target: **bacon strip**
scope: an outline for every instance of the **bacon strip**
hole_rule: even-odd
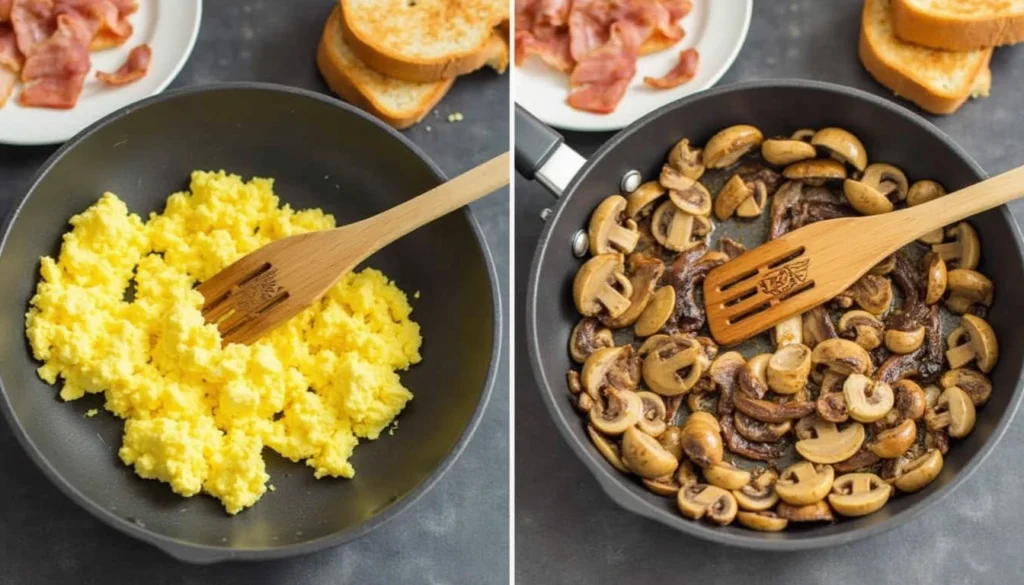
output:
[[[663,89],[674,88],[692,79],[696,74],[699,61],[699,55],[696,49],[691,48],[683,51],[680,54],[678,63],[666,74],[660,78],[648,77],[644,77],[644,83],[652,88]]]
[[[577,65],[570,78],[572,89],[567,101],[571,107],[585,111],[604,114],[611,113],[622,99],[636,71],[637,52],[639,44],[633,32],[619,23],[611,25],[610,39],[603,46],[590,52]]]
[[[17,45],[22,55],[29,56],[37,46],[52,36],[56,30],[52,0],[13,0],[10,15],[17,41]]]
[[[57,31],[45,41],[39,44],[26,60],[21,77],[25,85],[19,99],[20,104],[27,107],[44,107],[60,109],[69,109],[75,106],[82,89],[85,78],[91,66],[87,44],[89,40],[88,25],[74,15],[62,14],[57,17]]]
[[[132,49],[125,63],[114,73],[97,72],[96,77],[101,81],[109,85],[116,86],[128,84],[138,80],[145,76],[148,70],[151,58],[151,48],[147,45],[143,44]]]
[[[133,32],[133,28],[127,17],[130,12],[122,12],[115,0],[55,0],[54,13],[75,14],[88,23],[91,32],[90,39],[90,49],[97,50],[118,46],[126,42]],[[134,9],[126,5],[124,10]]]
[[[10,20],[12,3],[12,0],[0,0],[0,22],[5,22]]]

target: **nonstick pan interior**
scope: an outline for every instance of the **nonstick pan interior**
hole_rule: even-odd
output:
[[[294,208],[321,207],[343,224],[380,212],[440,183],[441,173],[401,136],[342,103],[307,92],[262,85],[232,85],[164,94],[98,125],[54,155],[8,226],[0,258],[0,274],[5,302],[0,313],[0,375],[10,423],[34,460],[66,492],[106,521],[188,560],[204,562],[228,558],[264,558],[307,552],[352,538],[383,522],[420,496],[447,468],[468,438],[485,403],[498,344],[499,307],[488,251],[469,212],[455,212],[410,234],[370,258],[367,264],[383,271],[407,292],[420,291],[420,299],[410,299],[424,338],[421,363],[400,375],[415,396],[401,415],[395,435],[359,445],[354,454],[355,478],[314,480],[312,469],[263,450],[275,490],[235,518],[227,515],[217,500],[201,495],[183,500],[162,483],[140,479],[117,458],[123,423],[105,411],[93,419],[82,418],[86,409],[103,406],[99,395],[62,404],[55,389],[38,379],[24,333],[24,315],[38,278],[39,256],[56,253],[68,220],[110,190],[125,200],[130,210],[144,215],[161,208],[168,194],[186,188],[193,169],[224,170],[244,176],[273,176],[277,195]]]
[[[585,227],[592,211],[601,200],[617,191],[621,175],[634,168],[647,180],[656,178],[671,147],[682,137],[700,145],[721,128],[740,123],[756,124],[766,136],[788,134],[799,128],[844,127],[858,136],[866,146],[871,161],[889,162],[903,169],[911,180],[929,178],[941,182],[950,192],[982,179],[985,173],[961,149],[923,119],[898,106],[860,91],[824,83],[794,81],[742,84],[698,94],[649,115],[615,137],[598,152],[568,188],[541,237],[530,278],[526,312],[527,332],[530,355],[543,397],[564,437],[613,499],[626,508],[698,537],[731,545],[780,550],[836,545],[882,531],[921,512],[964,480],[993,447],[1014,414],[1021,397],[1020,377],[1024,360],[1024,345],[1018,333],[1022,318],[1018,309],[1024,290],[1024,266],[1020,234],[1005,207],[971,219],[982,241],[981,271],[994,281],[997,293],[988,318],[1000,341],[1001,358],[991,377],[995,389],[989,402],[979,410],[977,426],[965,440],[953,442],[940,477],[924,491],[891,499],[880,512],[860,519],[805,527],[774,534],[756,533],[736,526],[714,527],[680,517],[673,499],[659,497],[610,467],[587,439],[584,422],[569,402],[564,375],[572,365],[567,352],[568,337],[579,316],[571,301],[571,282],[581,262],[571,254],[571,240],[578,229]]]

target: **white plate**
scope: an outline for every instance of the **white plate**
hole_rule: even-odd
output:
[[[713,86],[731,66],[744,43],[751,19],[753,0],[694,0],[692,10],[681,22],[685,32],[684,38],[672,48],[639,58],[637,73],[625,95],[615,111],[609,114],[596,114],[573,109],[566,102],[569,92],[569,76],[550,68],[537,58],[531,58],[515,71],[516,102],[548,125],[570,130],[591,131],[609,131],[621,129],[651,111],[678,99]],[[699,64],[696,77],[673,89],[655,89],[643,84],[644,76],[661,77],[677,63],[680,51],[692,47],[699,51]]]
[[[18,87],[4,107],[0,109],[0,143],[20,145],[54,144],[66,141],[97,120],[118,109],[162,91],[170,84],[185,64],[197,38],[201,17],[202,0],[139,0],[139,10],[129,18],[135,30],[130,39],[120,47],[91,53],[92,69],[88,75],[81,95],[75,109],[61,110],[41,108],[25,108],[17,104]],[[124,63],[131,49],[143,43],[149,44],[152,50],[152,59],[147,75],[134,83],[118,87],[108,87],[95,78],[95,71],[113,72]]]

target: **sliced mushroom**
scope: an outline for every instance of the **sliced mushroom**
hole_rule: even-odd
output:
[[[591,398],[589,394],[584,393],[580,393],[577,398],[575,404],[578,411],[584,414],[588,414],[594,403],[593,399]]]
[[[696,384],[703,372],[702,361],[697,358],[702,349],[697,341],[681,336],[674,336],[647,355],[643,363],[643,379],[651,390],[663,396],[676,396],[685,394]]]
[[[837,338],[825,340],[817,344],[812,351],[811,361],[814,366],[828,369],[837,373],[847,375],[855,373],[869,375],[872,369],[872,364],[870,356],[864,348],[854,342],[844,339]]]
[[[654,290],[664,271],[664,263],[659,259],[640,253],[633,253],[628,256],[626,265],[629,276],[631,292],[630,299],[630,306],[624,312],[617,316],[601,315],[599,318],[604,325],[612,329],[619,329],[633,325],[638,319],[647,306],[654,294]]]
[[[614,342],[611,330],[600,325],[597,319],[586,317],[579,322],[573,329],[570,338],[569,350],[571,358],[578,363],[584,363],[591,354],[599,349],[612,347]]]
[[[975,270],[980,260],[980,242],[974,228],[967,222],[961,222],[946,229],[946,236],[954,239],[950,242],[939,243],[932,246],[932,251],[940,255],[948,266],[964,269]]]
[[[764,470],[745,485],[732,491],[740,508],[747,511],[765,511],[773,507],[778,502],[779,497],[775,491],[775,485],[779,476],[772,470]]]
[[[669,425],[658,437],[658,443],[678,460],[683,458],[683,451],[681,437],[682,433],[680,427],[676,425]]]
[[[909,493],[918,491],[931,483],[940,473],[943,467],[943,456],[937,449],[929,449],[925,454],[911,461],[904,466],[901,474],[896,477],[893,483],[900,491]]]
[[[692,413],[686,420],[681,428],[680,441],[684,455],[697,465],[704,468],[721,463],[724,452],[719,422],[711,414],[700,412],[702,413]]]
[[[605,400],[596,400],[589,412],[589,419],[591,424],[595,429],[608,436],[618,436],[636,425],[642,415],[643,407],[641,398],[635,392],[619,390],[610,386],[605,392]]]
[[[811,504],[825,499],[831,489],[834,477],[834,469],[829,465],[816,465],[807,461],[801,461],[790,466],[781,473],[775,485],[775,491],[782,501],[792,505],[801,506]]]
[[[883,276],[889,274],[895,269],[896,263],[896,254],[891,254],[873,267],[869,272],[876,275]]]
[[[711,485],[696,483],[680,489],[677,495],[677,503],[680,513],[685,517],[695,520],[706,518],[715,524],[724,525],[732,522],[738,510],[738,506],[732,494],[721,488]]]
[[[792,420],[787,420],[777,423],[770,423],[757,420],[742,412],[733,412],[733,420],[735,424],[735,430],[743,437],[751,441],[759,443],[775,443],[784,437],[792,428]]]
[[[628,473],[628,471],[622,462],[620,452],[618,445],[610,440],[595,429],[592,425],[587,425],[587,431],[588,435],[600,454],[616,469],[623,473]]]
[[[627,202],[625,213],[628,218],[638,221],[643,218],[650,216],[653,212],[659,199],[664,196],[667,192],[658,181],[649,181],[642,184],[625,198]]]
[[[740,390],[733,395],[733,402],[737,410],[759,421],[770,423],[779,423],[804,417],[813,412],[815,407],[814,403],[805,399],[780,402],[757,398],[764,395],[768,389],[749,371],[749,366],[740,371]],[[757,390],[750,389],[750,384],[756,384]]]
[[[851,133],[843,129],[834,127],[827,127],[817,131],[811,139],[811,145],[823,150],[835,159],[848,164],[859,171],[864,171],[867,164],[867,156],[865,148],[858,138]]]
[[[641,482],[651,491],[656,494],[666,497],[676,497],[679,490],[693,483],[697,483],[698,479],[691,462],[684,460],[679,465],[675,473],[662,477],[654,479],[641,478]]]
[[[750,472],[735,467],[725,462],[721,462],[717,464],[703,469],[703,474],[707,483],[729,490],[738,490],[748,484],[751,480],[752,476]]]
[[[579,395],[582,391],[582,384],[580,378],[580,374],[575,370],[571,369],[567,371],[567,384],[572,395]]]
[[[660,445],[656,439],[635,427],[630,427],[624,431],[622,440],[621,453],[622,461],[629,470],[642,478],[653,479],[671,474],[675,471],[679,461]]]
[[[851,417],[858,422],[869,423],[881,419],[893,407],[895,398],[892,388],[884,382],[876,382],[861,374],[851,374],[843,385],[843,392],[847,406],[847,410]]]
[[[896,426],[885,430],[875,435],[874,439],[868,446],[871,452],[883,459],[889,459],[898,457],[905,453],[913,444],[917,437],[917,430],[916,423],[910,419],[906,419]]]
[[[924,261],[926,276],[926,284],[925,303],[930,305],[939,301],[946,292],[948,280],[948,275],[947,268],[944,261],[941,256],[935,253],[930,253],[925,256]]]
[[[796,450],[805,459],[813,463],[828,464],[840,462],[852,456],[861,446],[865,437],[865,431],[863,425],[857,422],[852,422],[840,431],[835,423],[827,422],[816,417],[813,424],[813,430],[814,438],[803,439],[796,442]]]
[[[961,322],[963,333],[959,341],[963,341],[963,337],[967,338],[966,342],[955,346],[950,342],[950,349],[945,353],[951,368],[961,368],[973,361],[979,370],[984,373],[989,373],[994,367],[998,358],[998,343],[991,327],[986,321],[970,314],[963,314]]]
[[[763,135],[757,128],[749,125],[736,125],[725,129],[714,135],[705,145],[703,153],[703,163],[706,168],[725,168],[735,163],[751,150],[760,146],[763,140]]]
[[[782,501],[777,505],[776,510],[778,516],[785,519],[790,522],[830,522],[834,520],[831,509],[826,501],[822,500],[815,503],[804,506],[795,506]]]
[[[762,384],[760,385],[767,387],[768,383],[767,372],[767,368],[773,354],[763,353],[753,357],[745,364],[751,374]]]
[[[621,390],[634,390],[639,383],[639,378],[633,348],[627,345],[618,347],[604,348],[597,350],[590,355],[584,364],[580,377],[583,388],[591,398],[596,400],[600,399],[601,391],[607,387],[614,387]]]
[[[815,348],[819,344],[829,339],[836,338],[838,335],[827,311],[824,306],[817,306],[804,313],[803,324],[803,343],[809,347]]]
[[[719,220],[724,221],[730,218],[745,201],[755,197],[755,188],[744,181],[740,174],[734,174],[725,184],[719,192],[714,201],[714,213]],[[763,190],[762,184],[761,203],[762,210],[768,193]]]
[[[666,408],[664,401],[659,395],[646,391],[637,391],[642,401],[642,414],[637,425],[641,431],[651,436],[656,438],[667,429],[667,424],[665,420]]]
[[[767,382],[769,387],[778,394],[791,395],[803,390],[806,386],[811,366],[811,350],[807,346],[793,343],[779,349],[772,355],[767,364]]]
[[[795,131],[790,135],[790,139],[803,141],[808,143],[812,140],[814,135],[816,134],[816,130],[812,129],[803,128]]]
[[[601,202],[592,214],[588,232],[591,254],[595,256],[608,253],[630,253],[635,247],[639,238],[636,222],[626,216],[627,200],[620,195],[612,195]]]
[[[950,295],[946,302],[947,308],[956,313],[961,314],[969,312],[974,305],[978,304],[990,307],[993,300],[993,282],[977,271],[965,269],[955,269],[948,272],[948,288]]]
[[[634,325],[634,333],[640,337],[647,337],[656,333],[666,324],[674,311],[675,303],[675,289],[670,286],[664,286],[657,289]]]
[[[843,461],[832,465],[836,474],[868,470],[871,467],[880,461],[880,458],[872,452],[864,444],[853,456]]]
[[[689,140],[684,138],[677,143],[670,152],[668,158],[668,164],[687,177],[695,180],[700,179],[704,172],[705,168],[702,160],[703,156],[701,149],[690,145]]]
[[[866,350],[873,350],[883,345],[884,323],[873,314],[863,310],[852,310],[843,314],[838,323],[838,332],[841,337],[851,340]]]
[[[916,383],[907,379],[895,382],[893,389],[895,396],[895,402],[893,407],[879,422],[883,428],[889,428],[897,425],[906,420],[916,421],[921,418],[929,407],[926,392]]]
[[[884,338],[886,348],[890,351],[896,354],[909,354],[919,349],[924,342],[926,334],[926,328],[922,325],[908,331],[904,331],[897,329],[889,329],[885,331]]]
[[[629,309],[632,286],[624,271],[623,259],[617,254],[603,254],[594,257],[587,261],[576,274],[573,286],[573,297],[577,309],[582,316],[596,316],[604,310],[612,317],[620,315]]]
[[[787,179],[801,181],[808,185],[821,185],[828,181],[840,181],[846,178],[846,170],[842,163],[831,159],[812,159],[796,162],[786,167],[782,174]]]
[[[946,191],[942,186],[934,181],[928,180],[922,180],[913,184],[908,191],[907,198],[907,204],[909,208],[932,200],[945,195]],[[943,241],[943,230],[940,228],[928,233],[917,240],[927,245],[938,244]]]
[[[872,215],[889,212],[894,209],[894,203],[905,199],[908,191],[908,183],[905,175],[901,170],[891,165],[883,163],[876,163],[867,167],[859,181],[848,179],[844,182],[844,194],[851,205],[859,212],[866,215]]]
[[[836,297],[835,301],[844,308],[850,308],[854,302],[863,309],[877,316],[886,312],[891,306],[893,299],[893,292],[891,283],[887,278],[871,274],[866,274],[855,282],[851,287]]]
[[[765,140],[761,146],[761,153],[765,161],[771,164],[783,166],[815,157],[817,153],[815,148],[810,144],[803,140],[791,139],[781,139],[775,138]]]
[[[837,392],[825,392],[823,388],[816,402],[816,410],[819,417],[828,422],[840,423],[846,422],[849,418],[846,400],[844,395],[841,391]],[[830,371],[829,375],[833,375]]]
[[[849,517],[857,517],[870,514],[880,509],[888,500],[892,492],[892,487],[876,475],[872,473],[850,473],[836,478],[832,486],[832,491],[829,495],[828,500],[832,508],[839,514]]]
[[[777,350],[789,344],[803,344],[803,315],[794,315],[775,325],[772,336],[774,345]]]
[[[696,216],[683,212],[671,201],[666,201],[657,208],[652,217],[651,224],[651,232],[656,241],[667,249],[678,252],[689,250],[703,243],[703,236],[710,232],[711,227],[709,221],[701,216]]]
[[[970,369],[958,368],[946,372],[939,381],[943,389],[955,386],[967,393],[971,398],[975,406],[980,406],[985,404],[991,396],[992,390],[992,384],[984,374]]]
[[[660,181],[662,185],[668,189],[669,197],[676,207],[686,213],[697,216],[706,216],[711,213],[712,205],[712,198],[710,193],[701,182],[681,175],[671,180],[665,178],[666,172],[677,173],[669,167],[664,167],[662,173]]]
[[[951,386],[942,392],[935,407],[925,415],[925,421],[928,429],[932,431],[946,430],[951,438],[962,438],[968,435],[974,427],[976,420],[976,410],[973,402],[968,394],[956,386]]]
[[[770,511],[755,512],[739,511],[737,514],[736,519],[740,524],[750,529],[762,532],[779,532],[784,530],[788,524],[787,520]]]

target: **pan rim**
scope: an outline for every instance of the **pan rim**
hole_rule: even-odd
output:
[[[67,496],[95,517],[124,534],[155,546],[178,560],[196,564],[207,564],[230,560],[270,560],[302,555],[341,545],[361,537],[383,525],[409,508],[434,487],[462,454],[478,427],[491,398],[501,355],[503,330],[500,286],[492,254],[477,220],[468,206],[461,209],[477,241],[486,267],[491,294],[493,335],[490,360],[479,400],[466,426],[454,445],[434,469],[402,499],[361,523],[329,535],[298,544],[261,548],[200,545],[160,534],[115,514],[86,496],[60,474],[40,452],[15,415],[0,371],[0,409],[22,448],[43,474]],[[440,184],[448,179],[440,167],[409,139],[394,129],[359,109],[333,97],[307,89],[266,82],[222,82],[172,90],[141,100],[110,113],[84,129],[49,156],[32,177],[25,192],[7,214],[0,229],[0,254],[4,252],[10,232],[24,205],[51,168],[68,153],[100,129],[147,106],[195,94],[222,91],[264,91],[287,94],[315,100],[342,110],[377,126],[423,162]]]
[[[989,176],[967,152],[936,126],[920,115],[898,104],[860,89],[827,82],[796,79],[751,81],[726,85],[686,97],[652,112],[614,135],[592,155],[580,169],[559,198],[539,237],[530,268],[526,301],[526,332],[529,359],[538,391],[560,435],[610,498],[621,507],[688,535],[719,544],[754,550],[779,551],[799,551],[846,544],[886,532],[899,525],[913,520],[944,499],[970,477],[987,458],[1004,436],[1024,397],[1024,382],[1019,373],[1008,407],[990,436],[951,481],[909,508],[871,525],[836,534],[783,539],[769,533],[734,534],[677,516],[669,516],[625,487],[623,477],[611,468],[571,431],[571,422],[562,414],[551,382],[544,372],[537,325],[538,294],[540,289],[539,273],[554,230],[568,201],[580,183],[603,158],[622,141],[666,113],[694,102],[728,93],[764,89],[790,89],[826,92],[862,100],[906,119],[923,129],[966,163],[980,180]],[[1024,264],[1024,237],[1006,205],[998,209],[1011,229],[1018,263]]]

